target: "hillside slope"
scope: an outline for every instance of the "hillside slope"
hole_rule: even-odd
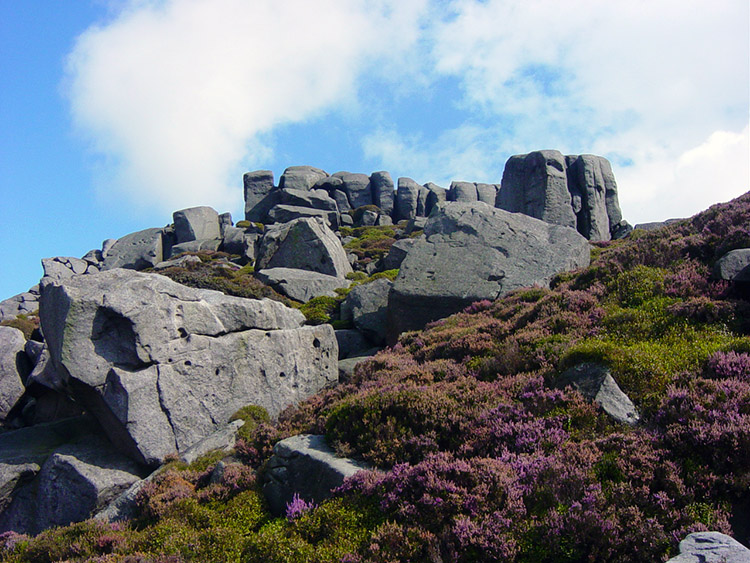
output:
[[[29,538],[11,533],[0,536],[0,561],[431,561],[659,561],[675,553],[679,540],[693,530],[719,530],[747,543],[750,499],[750,317],[746,288],[711,279],[714,262],[729,250],[750,247],[750,193],[653,233],[636,231],[627,239],[594,245],[591,267],[555,278],[551,289],[529,288],[494,302],[482,301],[421,331],[403,334],[397,345],[358,367],[354,378],[287,411],[273,424],[252,409],[235,454],[242,464],[228,463],[217,473],[217,455],[188,467],[174,463],[150,484],[140,497],[138,518],[129,523],[108,525],[89,521]],[[323,434],[340,453],[374,463],[381,471],[358,474],[318,508],[301,501],[290,504],[287,518],[273,519],[263,506],[259,474],[276,440],[303,432]],[[605,365],[642,414],[640,423],[632,428],[616,423],[575,391],[555,389],[555,381],[566,368],[592,361]]]

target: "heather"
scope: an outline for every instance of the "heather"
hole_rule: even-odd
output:
[[[190,466],[173,463],[141,493],[138,518],[123,524],[107,525],[87,522],[29,537],[0,536],[0,561],[341,561],[345,562],[598,561],[659,561],[675,554],[679,540],[692,531],[715,530],[748,540],[740,509],[750,501],[750,313],[743,289],[711,278],[712,265],[728,250],[750,246],[750,194],[658,231],[636,233],[624,240],[594,245],[590,268],[557,276],[549,288],[526,288],[493,302],[481,301],[420,331],[402,335],[397,345],[359,365],[352,380],[322,392],[270,422],[257,408],[247,408],[236,416],[248,422],[230,462],[220,471],[219,457],[210,456]],[[340,453],[367,461],[379,469],[353,476],[328,501],[315,505],[297,497],[281,518],[268,514],[259,487],[275,441],[302,432],[322,433]],[[621,426],[574,390],[554,387],[563,370],[586,360],[605,364],[641,413],[641,422],[635,427]]]

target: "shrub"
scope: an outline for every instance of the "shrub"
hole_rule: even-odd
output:
[[[247,405],[236,412],[230,417],[229,422],[242,419],[245,423],[239,430],[237,435],[238,439],[248,440],[259,423],[270,423],[270,417],[266,409],[257,405]]]

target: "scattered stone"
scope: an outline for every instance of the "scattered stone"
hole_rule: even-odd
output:
[[[319,503],[331,496],[331,491],[341,485],[345,479],[360,471],[371,469],[368,465],[347,458],[337,457],[333,450],[325,441],[325,436],[303,434],[280,441],[273,447],[273,455],[268,463],[263,491],[268,501],[271,512],[277,516],[284,515],[287,505],[292,499],[295,493],[305,500]]]
[[[611,237],[613,240],[617,240],[625,238],[633,231],[633,227],[625,220],[621,220],[620,222],[613,225],[611,225]]]
[[[335,211],[329,211],[305,207],[279,204],[272,207],[268,213],[268,219],[274,223],[287,223],[302,218],[320,218],[324,220],[329,227],[338,228],[338,213]]]
[[[358,226],[372,226],[376,225],[380,214],[376,211],[368,209],[365,209],[362,213]]]
[[[689,534],[679,545],[680,555],[670,559],[666,563],[750,563],[750,550],[735,539],[722,533],[721,532],[698,532]]]
[[[200,257],[193,255],[187,254],[189,255],[185,255],[165,261],[160,262],[153,267],[153,270],[157,271],[165,269],[171,267],[189,267],[190,264],[198,264],[202,262]]]
[[[222,239],[221,250],[231,255],[243,255],[245,250],[245,231],[244,229],[232,226],[226,226],[224,229]]]
[[[340,241],[321,219],[301,218],[281,225],[269,227],[261,240],[257,257],[256,270],[262,270],[272,268],[292,268],[313,271],[343,279],[352,270]]]
[[[388,303],[388,295],[393,284],[389,279],[381,278],[369,283],[356,286],[349,293],[341,304],[341,319],[345,321],[351,320],[356,328],[374,345],[381,345],[385,343],[386,333],[386,314]]]
[[[280,204],[291,206],[302,207],[338,212],[338,207],[336,201],[327,195],[325,191],[316,189],[312,190],[282,189],[278,191],[278,199]]]
[[[415,217],[409,221],[405,229],[403,234],[410,235],[416,231],[424,229],[427,223],[428,218],[424,217]]]
[[[86,274],[90,266],[85,260],[71,257],[56,257],[52,258],[45,258],[41,260],[44,273],[44,277],[48,279],[57,281],[69,278],[75,275],[79,275]]]
[[[590,259],[590,248],[586,239],[572,229],[543,222],[523,215],[492,208],[481,202],[469,203],[450,202],[432,213],[425,226],[424,237],[419,237],[407,254],[390,294],[388,310],[388,342],[394,344],[398,334],[406,330],[420,329],[427,323],[457,312],[476,301],[501,297],[512,290],[535,285],[548,286],[550,280],[557,273],[587,266]]]
[[[271,300],[253,300],[227,296],[215,291],[190,289],[159,275],[116,270],[50,284],[43,289],[41,304],[42,325],[55,368],[66,375],[76,399],[95,415],[115,446],[141,464],[160,464],[168,454],[182,452],[220,427],[240,407],[253,403],[264,407],[272,416],[337,380],[337,346],[332,326],[303,327],[304,315]]]
[[[387,171],[378,171],[371,174],[369,179],[372,189],[372,200],[373,204],[380,208],[384,215],[389,216],[393,213],[395,195],[394,183],[390,175]]]
[[[293,166],[287,168],[281,176],[279,184],[279,188],[284,189],[309,190],[320,180],[329,176],[326,172],[320,169],[309,166]]]
[[[4,421],[23,394],[25,390],[24,384],[31,370],[32,365],[25,351],[26,340],[22,332],[15,328],[0,325],[0,419]]]
[[[119,239],[107,249],[103,251],[104,262],[102,268],[104,270],[111,270],[117,268],[123,268],[139,270],[151,267],[164,260],[164,243],[163,239],[164,233],[163,229],[157,228],[151,228],[126,235]]]
[[[409,178],[398,178],[398,186],[396,194],[395,206],[393,220],[397,222],[404,220],[409,220],[415,217],[417,213],[418,202],[420,186],[413,180]]]
[[[336,297],[335,289],[349,286],[350,282],[346,279],[301,269],[287,268],[270,268],[255,272],[256,277],[262,282],[272,287],[281,293],[297,301],[304,303],[315,297],[324,296]]]
[[[183,253],[188,252],[196,252],[207,251],[214,252],[218,251],[222,243],[222,239],[202,239],[198,240],[189,241],[173,245],[171,249],[171,256],[178,256]]]
[[[274,190],[274,176],[272,171],[266,170],[259,170],[257,171],[245,173],[243,177],[244,192],[245,210],[245,219],[256,221],[261,220],[257,218],[251,218],[253,215],[253,209]]]
[[[202,456],[211,451],[220,450],[228,452],[234,449],[238,431],[246,422],[242,420],[235,420],[202,439],[181,454],[180,459],[189,465]]]
[[[218,213],[210,207],[203,206],[180,210],[173,213],[174,228],[177,245],[191,241],[221,238]]]
[[[636,424],[640,418],[637,410],[630,399],[619,387],[606,366],[593,363],[583,363],[567,370],[552,382],[557,387],[563,388],[569,385],[579,392],[588,400],[596,403],[610,416],[618,422],[630,425]]]
[[[0,321],[13,319],[22,314],[26,315],[38,310],[38,296],[30,292],[24,292],[0,302]]]
[[[339,360],[338,366],[339,370],[339,382],[344,383],[351,381],[355,372],[356,366],[368,360],[378,352],[382,348],[370,348],[359,355]]]
[[[736,249],[727,253],[718,260],[714,267],[714,276],[719,279],[737,282],[750,282],[750,248]]]

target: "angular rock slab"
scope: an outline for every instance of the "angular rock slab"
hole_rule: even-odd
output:
[[[245,173],[243,177],[245,208],[245,218],[248,220],[252,209],[274,189],[274,176],[272,171],[266,170],[259,170],[257,171]]]
[[[750,563],[750,550],[730,536],[717,532],[696,532],[689,535],[679,543],[680,555],[670,559],[666,563]]]
[[[630,399],[620,388],[606,367],[598,364],[584,363],[564,371],[554,382],[557,387],[571,386],[578,391],[588,400],[597,404],[610,416],[617,421],[624,424],[633,425],[639,421],[640,417],[635,407]]]
[[[143,274],[122,269],[72,279],[60,285],[50,285],[42,291],[41,318],[54,367],[66,374],[75,396],[97,418],[112,442],[136,461],[150,465],[159,464],[169,453],[181,453],[222,425],[241,407],[251,403],[265,407],[272,416],[337,380],[337,345],[332,326],[303,327],[304,317],[300,312],[270,300],[251,300],[227,296],[215,291],[190,289],[157,274]]]
[[[261,240],[256,262],[256,270],[272,268],[291,268],[312,271],[343,279],[352,270],[341,242],[322,220],[310,218],[303,218],[269,228]]]
[[[356,328],[374,345],[382,345],[386,338],[387,310],[389,293],[393,284],[389,279],[381,278],[369,283],[354,287],[349,293],[341,305],[341,320],[351,320]]]
[[[219,239],[221,236],[218,213],[212,207],[202,206],[180,210],[173,213],[174,229],[177,244],[200,240]]]
[[[104,261],[102,266],[102,270],[110,270],[116,268],[123,268],[141,270],[155,265],[164,260],[164,230],[159,228],[151,228],[126,235],[119,239],[106,250],[102,252]]]
[[[331,491],[341,485],[345,479],[363,470],[372,469],[368,465],[346,458],[338,457],[322,435],[303,434],[280,441],[273,447],[273,455],[268,463],[263,491],[268,501],[271,512],[277,515],[283,515],[287,505],[292,499],[295,493],[305,500],[319,503],[331,496]]]
[[[0,420],[4,420],[24,393],[25,388],[24,383],[30,372],[32,367],[28,357],[25,352],[26,339],[21,331],[15,328],[0,325]]]
[[[279,188],[286,188],[300,190],[310,190],[318,181],[328,177],[328,174],[323,170],[309,166],[291,166],[284,170],[279,182]]]
[[[590,248],[587,240],[571,228],[554,225],[523,215],[492,208],[481,202],[467,203],[449,202],[433,212],[425,225],[424,238],[418,238],[403,261],[389,297],[388,314],[388,342],[393,343],[402,331],[421,329],[427,323],[456,313],[473,302],[484,299],[494,300],[516,289],[536,285],[547,286],[554,274],[587,266],[590,260]]]
[[[284,268],[272,268],[256,272],[256,278],[292,299],[305,303],[314,297],[323,296],[336,297],[335,289],[348,287],[350,282],[345,279],[300,269]]]

